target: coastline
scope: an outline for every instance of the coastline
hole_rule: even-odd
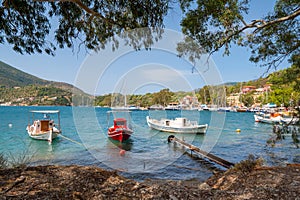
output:
[[[300,164],[288,164],[283,167],[258,167],[250,171],[236,170],[232,168],[224,172],[217,173],[209,178],[204,182],[200,182],[195,180],[182,180],[178,181],[170,180],[147,180],[139,182],[119,176],[117,171],[110,171],[92,166],[80,166],[76,165],[62,166],[57,165],[21,167],[0,170],[0,199],[103,199],[297,199],[300,195]]]

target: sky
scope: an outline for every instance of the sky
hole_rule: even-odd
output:
[[[114,92],[142,94],[140,93],[156,92],[164,88],[170,88],[171,91],[179,91],[183,90],[188,91],[203,87],[204,85],[231,82],[239,82],[253,80],[261,77],[266,70],[249,61],[250,52],[245,48],[232,46],[230,56],[223,56],[222,52],[216,52],[207,62],[207,57],[202,58],[197,62],[196,70],[192,70],[193,64],[186,59],[177,57],[176,50],[176,42],[182,39],[180,21],[183,15],[179,9],[175,6],[169,13],[165,19],[166,35],[163,39],[153,46],[150,51],[143,50],[137,51],[121,45],[119,49],[112,51],[109,47],[97,53],[93,52],[88,53],[82,48],[80,52],[73,52],[72,49],[57,49],[55,57],[44,54],[22,55],[14,52],[10,46],[6,44],[0,44],[0,60],[20,70],[46,80],[64,82],[72,84],[88,93],[96,95],[106,94]],[[264,15],[273,8],[275,0],[252,0],[249,15],[247,19],[248,22]],[[285,62],[278,69],[289,67],[289,63]]]

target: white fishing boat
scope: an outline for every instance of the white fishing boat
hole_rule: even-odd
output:
[[[164,110],[164,107],[162,105],[156,104],[157,105],[153,105],[148,108],[148,110]]]
[[[136,111],[141,110],[137,107],[135,106],[121,106],[117,107],[111,107],[111,110],[116,111]]]
[[[148,126],[153,129],[155,129],[161,131],[175,133],[206,133],[208,126],[207,124],[200,125],[195,121],[191,121],[186,118],[180,117],[173,120],[169,119],[160,119],[162,120],[153,119],[148,116],[146,118]]]
[[[279,113],[267,113],[259,112],[254,115],[255,122],[259,122],[273,124],[283,123],[288,124],[296,124],[299,120],[300,119],[294,116],[291,116]]]
[[[254,114],[254,116],[255,122],[259,122],[272,124],[276,124],[281,122],[281,116],[276,114],[270,113],[266,113],[261,112]]]
[[[26,129],[29,136],[34,139],[41,140],[46,140],[50,142],[51,143],[53,139],[57,137],[61,132],[60,123],[60,111],[58,110],[37,110],[33,111],[30,111],[29,120],[29,121],[28,125]],[[54,119],[52,117],[56,118],[57,122],[58,123],[54,123]]]
[[[180,110],[180,108],[178,104],[179,103],[173,102],[172,103],[168,103],[170,104],[168,105],[163,109],[166,110]]]
[[[201,104],[199,108],[198,107],[198,111],[209,111],[209,109],[207,105],[205,104]]]

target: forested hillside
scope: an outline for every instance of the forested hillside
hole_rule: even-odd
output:
[[[84,99],[92,99],[92,97],[79,89],[69,84],[61,82],[57,82],[44,80],[29,74],[21,71],[5,63],[0,61],[0,104],[3,105],[73,105],[72,99],[75,94],[84,97]]]
[[[232,83],[216,86],[211,86],[207,85],[195,91],[191,91],[173,92],[166,88],[158,92],[143,94],[133,94],[127,96],[127,104],[145,107],[148,107],[155,104],[159,104],[165,106],[172,102],[177,102],[185,96],[196,96],[200,103],[215,104],[214,97],[210,92],[221,88],[224,90],[227,97],[233,94],[239,94],[241,102],[246,106],[250,106],[256,103],[261,104],[265,104],[271,102],[278,105],[295,106],[299,104],[300,96],[300,68],[295,64],[289,68],[275,72],[263,78],[246,82]],[[89,102],[88,104],[91,105],[94,98],[71,85],[66,83],[49,81],[41,79],[16,69],[0,61],[0,104],[5,105],[73,105],[72,99],[75,93],[80,101]],[[116,99],[125,100],[119,95],[106,94],[95,98],[94,105],[101,106],[111,106]],[[240,95],[242,86],[252,86],[256,88],[262,87],[267,84],[271,86],[267,94],[263,94],[258,97],[255,91]]]
[[[153,93],[128,95],[127,98],[127,104],[145,107],[157,104],[165,106],[172,102],[177,102],[185,96],[196,96],[200,104],[218,104],[217,100],[220,96],[212,94],[218,90],[225,91],[221,92],[224,96],[223,103],[229,96],[234,95],[239,96],[239,101],[245,105],[250,106],[254,104],[258,104],[263,105],[271,102],[277,104],[278,106],[282,105],[287,106],[297,106],[300,102],[300,69],[298,65],[293,65],[289,68],[272,73],[265,77],[245,82],[236,82],[215,86],[207,85],[194,91],[178,92],[173,92],[168,89],[164,89],[158,92]],[[121,94],[108,94],[96,97],[95,101],[96,105],[103,106],[110,106],[114,102],[116,98],[121,99],[121,106],[123,97],[119,97]],[[254,89],[262,88],[266,85],[270,85],[270,89],[259,94],[258,95],[256,90],[246,93],[242,93],[243,86],[253,86]],[[218,105],[221,106],[231,106],[227,99],[227,105]]]
[[[241,98],[244,104],[248,106],[254,103],[262,104],[266,104],[272,102],[279,106],[283,105],[287,107],[292,106],[292,107],[296,106],[300,104],[300,68],[296,63],[290,67],[286,69],[277,71],[270,74],[267,77],[256,80],[240,83],[235,86],[229,87],[227,89],[227,94],[238,92],[242,86],[251,85],[249,86],[254,86],[257,88],[262,87],[265,85],[270,85],[270,89],[258,98],[254,99],[255,91],[250,92],[246,94],[241,95]]]

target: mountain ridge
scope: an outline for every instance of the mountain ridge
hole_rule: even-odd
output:
[[[64,105],[73,105],[72,99],[75,96],[85,97],[92,100],[92,96],[86,93],[80,89],[68,83],[62,82],[51,81],[39,78],[35,76],[17,69],[2,61],[0,61],[0,103],[4,105]]]
[[[7,88],[16,87],[20,87],[32,85],[51,86],[56,87],[61,89],[74,90],[79,92],[86,93],[85,92],[78,88],[77,88],[71,84],[63,82],[52,81],[43,79],[22,71],[2,61],[0,61],[0,87],[9,87]]]
[[[26,86],[32,84],[45,85],[50,82],[39,78],[17,69],[7,64],[2,61],[0,61],[0,84],[1,86],[10,87],[17,87]]]

